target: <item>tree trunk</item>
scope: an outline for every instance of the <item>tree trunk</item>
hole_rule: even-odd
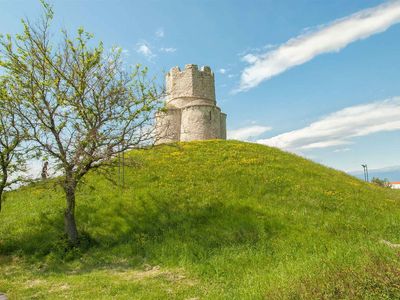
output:
[[[75,192],[76,184],[68,182],[65,185],[64,189],[66,194],[66,208],[64,214],[64,224],[65,232],[67,235],[69,242],[72,246],[75,246],[79,244],[78,233],[75,218]]]
[[[3,179],[1,183],[0,181],[0,213],[2,209],[2,206],[3,196],[7,180],[7,175],[4,175],[5,173],[3,172],[4,174],[3,174]]]
[[[8,173],[7,169],[3,163],[3,160],[2,163],[2,179],[0,183],[0,213],[2,209],[2,205],[3,195],[7,182],[8,178]]]
[[[0,213],[2,209],[3,192],[4,188],[2,187],[0,187]]]

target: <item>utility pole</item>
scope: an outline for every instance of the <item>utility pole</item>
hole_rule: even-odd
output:
[[[360,165],[363,167],[364,181],[366,181],[366,167],[365,169],[366,165],[364,164]]]
[[[362,165],[364,172],[364,180],[367,182],[369,182],[369,179],[368,168],[367,164],[362,164]]]

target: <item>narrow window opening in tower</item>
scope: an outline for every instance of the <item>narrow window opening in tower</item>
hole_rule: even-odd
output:
[[[209,114],[210,122],[212,119],[212,112],[210,110]]]

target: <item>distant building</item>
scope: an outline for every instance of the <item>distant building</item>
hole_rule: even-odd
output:
[[[177,67],[172,68],[166,75],[166,109],[157,115],[157,123],[156,127],[158,139],[158,144],[182,141],[186,141],[216,139],[226,139],[226,116],[216,104],[214,75],[209,66],[202,67],[200,70],[195,64],[188,64],[182,71]]]
[[[400,182],[390,182],[390,185],[392,189],[400,189]]]

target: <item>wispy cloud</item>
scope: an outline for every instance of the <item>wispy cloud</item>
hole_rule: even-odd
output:
[[[249,140],[249,139],[257,137],[266,132],[272,129],[271,127],[262,126],[256,125],[252,126],[250,126],[241,128],[234,130],[229,130],[227,134],[228,139],[243,140]]]
[[[148,59],[150,60],[156,56],[151,49],[150,45],[148,43],[144,42],[139,42],[138,44],[137,42],[137,46],[136,50],[138,54],[139,53],[143,55]]]
[[[240,85],[237,91],[243,91],[255,87],[263,81],[279,74],[293,67],[304,63],[323,53],[337,52],[353,42],[367,38],[372,35],[383,32],[393,25],[400,22],[400,0],[394,0],[378,6],[360,11],[354,14],[325,25],[320,26],[288,41],[277,48],[262,54],[246,54],[241,59],[251,65],[242,71]]]
[[[155,33],[156,37],[161,38],[163,38],[165,34],[164,29],[162,28],[158,28]]]
[[[332,152],[337,153],[347,152],[351,150],[350,148],[338,148],[340,149],[336,149]]]
[[[272,138],[259,140],[256,142],[288,150],[303,150],[319,148],[325,148],[335,146],[351,144],[354,138],[384,131],[389,131],[400,130],[400,97],[396,97],[390,99],[346,108],[331,114],[315,122],[304,128],[281,134]]]
[[[118,46],[113,48],[109,51],[114,52],[114,51],[117,52],[121,52],[121,54],[125,56],[129,56],[130,55],[130,51],[127,49],[126,49]]]
[[[160,48],[160,50],[161,52],[170,53],[176,52],[177,49],[172,47],[164,47]]]
[[[227,70],[223,68],[220,68],[218,71],[219,73],[224,74],[228,71]]]

